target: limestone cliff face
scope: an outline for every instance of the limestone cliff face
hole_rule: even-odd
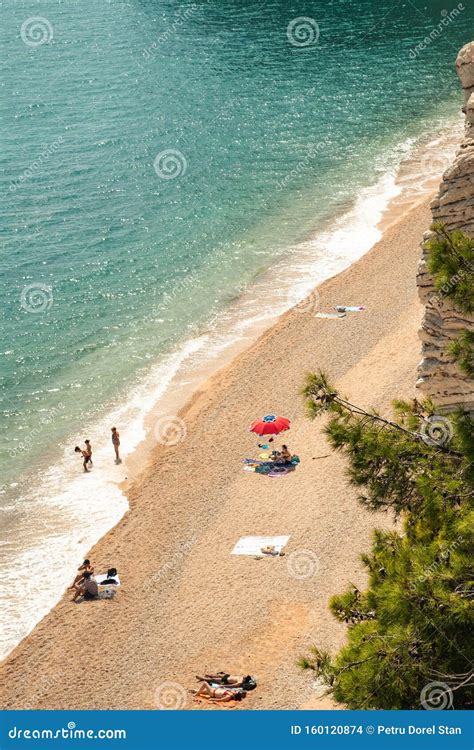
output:
[[[420,333],[423,358],[419,366],[419,375],[417,386],[425,396],[429,396],[443,411],[451,411],[460,406],[474,413],[474,382],[458,366],[446,350],[449,344],[464,329],[474,330],[474,317],[455,309],[451,304],[449,298],[436,292],[432,278],[426,268],[426,241],[431,235],[427,232],[422,245],[422,257],[418,271],[417,282],[420,298],[425,305],[425,312]],[[444,173],[438,194],[431,204],[433,221],[442,222],[449,231],[459,229],[474,239],[474,42],[470,42],[460,51],[455,65],[465,93],[466,130],[464,139],[452,165]]]

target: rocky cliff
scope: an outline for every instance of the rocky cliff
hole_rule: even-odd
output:
[[[423,358],[419,366],[419,375],[417,386],[425,396],[429,396],[444,411],[451,411],[460,406],[474,413],[474,382],[459,367],[447,351],[448,344],[464,329],[474,331],[474,316],[461,312],[453,307],[448,296],[436,292],[432,278],[428,272],[426,264],[427,252],[426,242],[432,234],[427,231],[422,244],[422,258],[418,269],[417,283],[421,300],[426,305],[420,335]],[[466,130],[464,139],[452,165],[444,173],[438,194],[431,204],[433,221],[442,222],[448,231],[459,229],[474,239],[474,41],[462,48],[456,61],[456,68],[465,93]]]

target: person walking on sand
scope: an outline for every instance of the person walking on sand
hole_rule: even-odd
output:
[[[78,446],[75,447],[75,452],[81,454],[83,459],[83,464],[84,472],[88,473],[89,471],[87,467],[87,464],[89,460],[88,454],[87,454],[86,450],[82,449]]]
[[[120,437],[119,433],[116,427],[112,427],[111,429],[112,435],[111,437],[115,452],[116,458],[116,463],[121,463],[120,454],[119,456]]]
[[[91,466],[93,465],[92,458],[92,448],[91,443],[89,439],[85,439],[85,451],[88,457],[88,462]]]

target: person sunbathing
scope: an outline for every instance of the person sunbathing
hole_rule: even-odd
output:
[[[118,581],[116,578],[118,574],[116,568],[110,568],[107,572],[107,576],[105,580],[101,581],[101,585],[118,585]]]
[[[90,572],[91,576],[94,572],[94,568],[91,565],[89,559],[85,559],[83,563],[78,567],[78,573],[75,578],[70,588],[76,588],[83,580],[85,570],[86,571]]]
[[[233,700],[240,700],[245,696],[245,692],[242,688],[218,687],[213,687],[207,682],[204,680],[196,691],[192,691],[196,697],[201,696],[214,702],[225,702]]]
[[[203,677],[196,675],[196,679],[205,682],[217,683],[219,685],[225,685],[233,687],[241,687],[244,689],[254,689],[256,686],[256,680],[250,675],[232,675],[222,672],[215,674],[205,674]]]

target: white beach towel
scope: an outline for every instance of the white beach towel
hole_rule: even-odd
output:
[[[343,318],[347,315],[346,314],[345,312],[339,312],[337,313],[317,313],[316,312],[315,317],[319,318],[328,319],[338,319]]]
[[[234,547],[231,553],[233,555],[249,555],[253,556],[262,554],[261,549],[265,547],[273,545],[276,552],[280,553],[289,540],[290,536],[248,536],[240,538]]]
[[[103,585],[103,581],[107,580],[108,576],[107,573],[95,576],[96,583],[99,585]],[[107,584],[105,585],[116,586],[120,585],[120,579],[118,575],[113,576],[113,577],[117,582],[117,584]]]

